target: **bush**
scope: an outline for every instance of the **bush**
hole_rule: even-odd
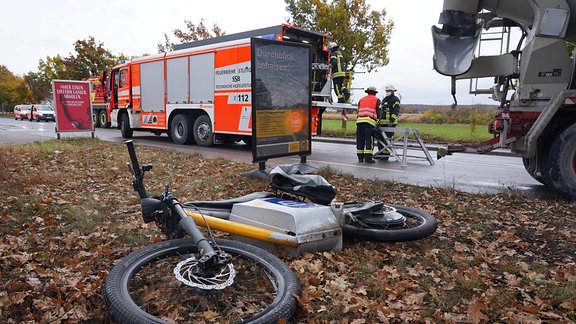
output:
[[[435,124],[468,124],[474,127],[477,125],[487,125],[492,121],[497,112],[497,109],[489,109],[467,108],[456,108],[454,109],[446,107],[442,108],[436,107],[427,110],[423,112],[421,122]]]

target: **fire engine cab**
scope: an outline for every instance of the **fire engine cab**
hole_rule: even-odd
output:
[[[251,115],[252,109],[251,38],[256,37],[310,44],[312,56],[312,134],[316,136],[324,105],[313,103],[327,101],[330,97],[330,78],[329,55],[326,39],[328,35],[296,27],[292,25],[283,25],[265,28],[177,45],[171,52],[138,58],[120,64],[112,69],[108,83],[110,96],[109,108],[112,127],[119,127],[124,138],[131,138],[134,131],[150,131],[158,135],[165,133],[177,144],[197,144],[203,146],[210,146],[214,144],[242,140],[249,144],[252,137]]]

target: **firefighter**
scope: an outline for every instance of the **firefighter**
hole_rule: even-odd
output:
[[[395,95],[396,89],[393,84],[387,84],[385,87],[385,91],[386,95],[382,100],[379,109],[379,125],[382,127],[396,127],[399,114],[400,114],[400,99]],[[390,138],[395,134],[392,132],[387,132],[386,135]]]
[[[373,133],[377,124],[377,110],[381,103],[380,99],[376,97],[377,91],[375,87],[371,86],[364,91],[368,94],[358,101],[358,112],[356,126],[357,128],[356,133],[357,155],[359,162],[372,163],[376,163],[372,156],[374,143]]]
[[[331,56],[330,61],[331,71],[334,88],[336,94],[338,99],[338,103],[344,103],[348,102],[350,96],[349,91],[344,84],[346,73],[346,63],[339,49],[339,44],[332,42],[330,44]]]
[[[382,100],[378,110],[379,121],[378,122],[379,127],[396,127],[397,125],[398,117],[400,113],[400,99],[395,95],[396,89],[393,84],[387,84],[384,89],[386,94]],[[385,132],[386,136],[390,139],[394,136],[394,132]],[[378,143],[378,149],[381,150],[383,148],[382,144]],[[381,153],[384,154],[389,154],[388,150]]]

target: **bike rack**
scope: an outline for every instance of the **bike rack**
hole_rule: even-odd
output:
[[[378,127],[376,139],[379,144],[384,147],[374,154],[374,157],[392,157],[396,158],[396,161],[400,163],[401,167],[407,167],[406,160],[409,157],[427,160],[431,165],[435,165],[435,163],[427,148],[421,138],[417,129],[409,128],[382,127]],[[411,148],[415,147],[421,149],[424,153],[425,157],[414,155],[407,155],[409,145]],[[401,133],[402,135],[391,139],[385,134],[388,133]],[[398,154],[397,150],[402,150],[402,155]],[[415,141],[418,145],[416,146],[412,145]],[[390,154],[384,154],[384,151],[388,151]],[[412,135],[414,139],[409,138]]]

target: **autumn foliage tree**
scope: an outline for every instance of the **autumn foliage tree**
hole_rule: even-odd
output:
[[[33,101],[32,93],[27,87],[24,78],[14,75],[5,65],[0,65],[0,111],[10,111],[15,104],[31,102]]]
[[[65,57],[58,55],[52,57],[48,56],[44,59],[39,59],[38,73],[28,73],[26,80],[27,84],[34,93],[36,97],[44,98],[50,93],[51,85],[51,81],[55,79],[66,80],[81,80],[85,77],[99,75],[104,71],[112,67],[117,63],[118,59],[125,58],[123,54],[116,56],[106,49],[102,42],[97,42],[92,35],[88,39],[78,40],[74,43],[74,47],[75,53],[71,53]]]
[[[78,76],[82,78],[88,76],[93,76],[101,74],[105,70],[110,68],[117,64],[118,57],[114,55],[108,50],[104,48],[104,44],[100,42],[96,43],[94,37],[90,36],[88,40],[77,40],[74,44],[76,54],[74,58],[74,67],[75,73],[79,74]]]
[[[210,29],[206,26],[202,18],[199,24],[195,24],[191,21],[185,20],[186,26],[186,30],[174,29],[172,33],[181,43],[189,42],[221,36],[226,34],[215,22]],[[164,43],[158,43],[158,53],[164,53],[172,50],[174,44],[166,33],[164,33]]]
[[[385,9],[378,11],[372,10],[365,0],[285,0],[287,10],[291,16],[290,22],[302,27],[320,31],[330,32],[333,36],[333,40],[338,43],[349,70],[353,70],[357,67],[362,67],[370,72],[381,66],[389,64],[388,47],[394,24],[392,20],[386,20],[387,13]]]

